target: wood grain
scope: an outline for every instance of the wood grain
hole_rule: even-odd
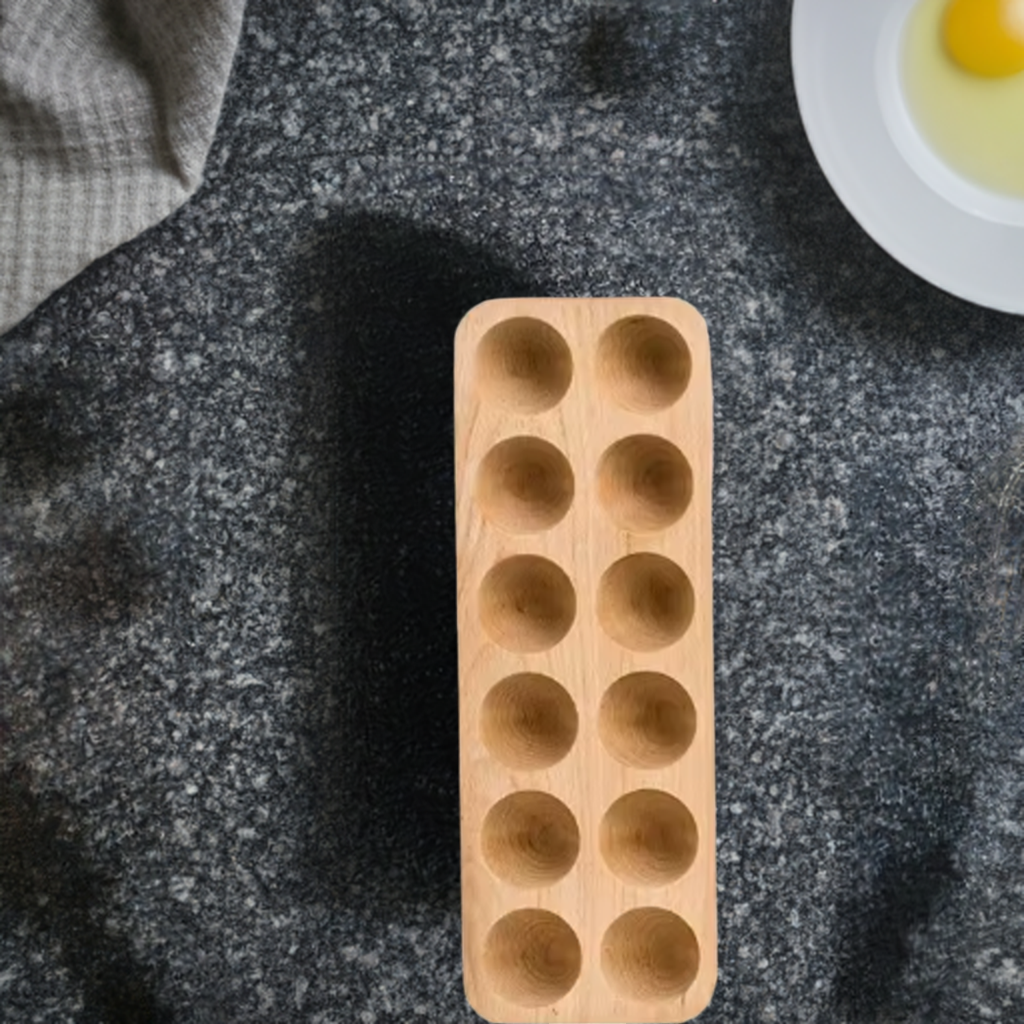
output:
[[[712,391],[707,326],[692,305],[670,298],[493,300],[471,309],[457,329],[454,373],[459,655],[463,958],[467,998],[476,1012],[493,1022],[660,1022],[690,1020],[709,1003],[717,975],[712,598]]]

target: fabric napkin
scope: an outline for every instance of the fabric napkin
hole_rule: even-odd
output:
[[[0,334],[24,318],[35,306],[91,262],[169,215],[196,191],[215,130],[240,31],[245,0],[0,0]]]

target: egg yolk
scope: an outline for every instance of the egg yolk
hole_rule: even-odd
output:
[[[943,24],[943,35],[946,47],[955,62],[971,74],[991,78],[1008,76],[1024,71],[1024,0],[952,0],[946,8]]]

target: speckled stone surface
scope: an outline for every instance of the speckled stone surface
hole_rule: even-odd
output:
[[[251,6],[205,185],[179,214],[88,269],[0,342],[0,1022],[353,1023],[475,1020],[461,993],[450,370],[454,324],[475,301],[503,294],[677,294],[699,306],[710,325],[716,394],[715,578],[720,980],[706,1022],[1020,1022],[1024,1017],[1024,695],[1020,631],[1024,322],[952,299],[904,271],[858,229],[818,171],[799,121],[788,65],[789,5],[781,0],[684,0],[665,6],[420,0]]]

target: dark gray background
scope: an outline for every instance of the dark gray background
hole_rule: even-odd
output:
[[[840,205],[814,162],[798,117],[788,62],[789,5],[783,0],[701,0],[608,6],[582,0],[277,4],[252,1],[205,185],[179,214],[90,268],[0,341],[0,643],[0,1022],[445,1022],[474,1020],[461,991],[451,423],[452,330],[473,303],[499,295],[670,294],[693,301],[709,321],[716,395],[715,581],[720,979],[706,1022],[1018,1022],[1024,1018],[1024,726],[1018,632],[1024,349],[1023,321],[957,301],[910,275],[871,242]]]

